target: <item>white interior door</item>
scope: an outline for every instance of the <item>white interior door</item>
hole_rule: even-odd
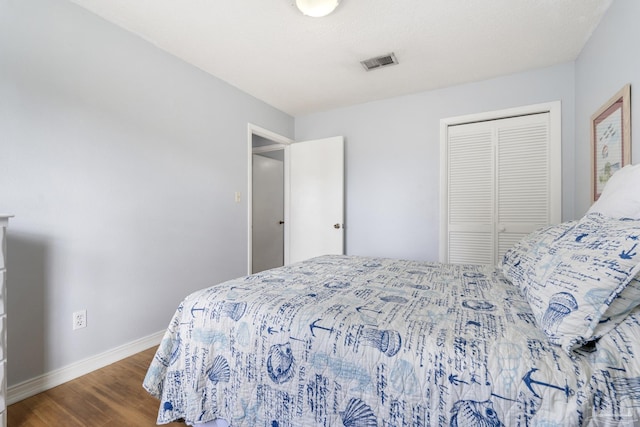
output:
[[[292,144],[287,148],[289,159],[289,173],[288,177],[289,187],[288,243],[285,253],[285,263],[289,264],[325,254],[344,254],[344,137],[333,137],[326,139],[307,141]]]
[[[268,154],[253,154],[253,167],[252,182],[253,186],[252,221],[252,267],[251,272],[255,273],[284,265],[284,161],[279,159],[268,157]]]

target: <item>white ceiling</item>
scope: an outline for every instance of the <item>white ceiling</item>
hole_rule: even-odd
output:
[[[301,15],[290,0],[70,0],[75,3],[155,44],[162,49],[293,116],[485,79],[574,60],[577,56],[613,0],[342,0],[335,12],[324,18],[312,18]],[[359,61],[391,52],[396,54],[399,65],[366,72]]]

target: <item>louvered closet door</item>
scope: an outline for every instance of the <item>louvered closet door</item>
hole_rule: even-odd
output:
[[[486,122],[477,123],[450,127],[448,145],[448,197],[449,201],[448,248],[448,261],[452,263],[465,263],[492,264],[494,257],[494,174],[493,170],[494,158],[493,147],[494,143],[493,128]]]
[[[518,117],[451,126],[447,130],[447,240],[446,261],[454,263],[497,264],[506,251],[524,236],[539,227],[551,223],[550,132],[549,112]]]
[[[549,115],[545,113],[497,121],[496,126],[497,161],[496,166],[497,201],[496,205],[497,225],[496,235],[497,241],[497,261],[501,259],[506,251],[523,237],[538,228],[550,223],[550,179],[551,175],[549,157]]]

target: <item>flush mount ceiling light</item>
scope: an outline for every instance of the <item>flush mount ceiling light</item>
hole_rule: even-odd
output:
[[[312,17],[323,17],[328,15],[333,12],[338,5],[341,0],[296,0],[295,3],[298,8],[304,15]]]

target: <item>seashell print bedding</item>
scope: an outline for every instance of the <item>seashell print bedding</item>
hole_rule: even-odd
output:
[[[625,320],[598,341],[568,353],[549,342],[520,291],[506,279],[499,268],[474,265],[456,265],[351,256],[326,256],[218,284],[190,295],[179,305],[144,379],[144,387],[159,400],[158,424],[184,419],[189,425],[224,418],[232,427],[249,426],[503,426],[632,425],[640,416],[640,311],[636,308]],[[561,294],[554,303],[561,309],[571,303]]]

